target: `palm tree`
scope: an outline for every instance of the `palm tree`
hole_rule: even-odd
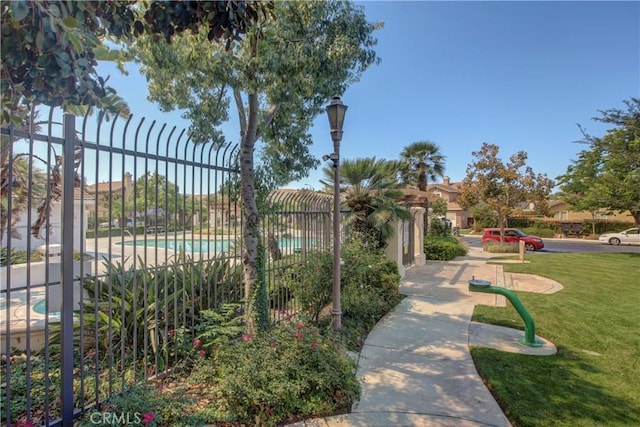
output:
[[[420,191],[426,192],[429,180],[434,181],[438,176],[442,177],[445,169],[444,162],[446,157],[440,153],[440,149],[438,145],[429,141],[415,142],[405,147],[401,153],[401,179],[404,184],[417,186]],[[428,213],[424,216],[424,232],[427,233],[429,229],[429,224]],[[424,207],[427,212],[428,212],[428,199]]]
[[[442,155],[438,145],[429,141],[419,141],[405,147],[401,153],[401,161],[404,165],[401,174],[403,183],[410,185],[416,185],[420,191],[426,191],[429,180],[434,181],[438,176],[442,177],[444,173],[446,156]]]
[[[412,218],[410,212],[399,203],[403,196],[397,185],[398,163],[371,157],[343,161],[340,166],[340,183],[343,202],[350,210],[346,223],[351,226],[352,234],[361,236],[377,248],[386,247],[386,242],[393,232],[393,224],[396,220]],[[320,181],[329,192],[333,187],[334,172],[332,167],[326,165],[322,170],[326,178]]]

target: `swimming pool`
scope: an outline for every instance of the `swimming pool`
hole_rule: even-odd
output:
[[[183,250],[187,252],[213,253],[226,252],[230,250],[234,241],[225,239],[219,240],[209,240],[193,238],[185,240],[161,239],[154,239],[131,241],[124,242],[124,246],[134,246],[141,247],[166,249],[174,251],[178,251]],[[303,238],[298,237],[281,237],[279,240],[279,245],[281,249],[302,249]],[[314,240],[307,240],[307,246],[310,247],[314,244]]]
[[[34,304],[32,307],[32,310],[37,313],[43,315],[47,315],[47,314],[53,317],[60,317],[61,313],[58,311],[51,311],[47,313],[47,303],[46,299],[42,299]]]

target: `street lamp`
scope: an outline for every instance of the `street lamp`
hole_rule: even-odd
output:
[[[343,125],[346,111],[348,107],[342,103],[340,97],[334,96],[326,109],[329,120],[332,138],[334,147],[334,151],[331,155],[322,157],[323,159],[332,161],[332,165],[334,169],[334,205],[333,228],[334,251],[333,268],[333,286],[332,291],[333,303],[332,312],[334,330],[340,330],[342,322],[340,279],[340,260],[341,256],[340,227],[340,194],[339,171],[339,150],[343,132]]]

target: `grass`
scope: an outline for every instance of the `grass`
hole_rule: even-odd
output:
[[[530,356],[507,353],[483,348],[473,348],[471,352],[479,372],[513,424],[519,426],[638,426],[640,420],[640,254],[598,254],[547,254],[530,258],[530,264],[505,264],[505,271],[537,274],[551,278],[561,283],[565,288],[556,294],[546,295],[518,292],[519,297],[536,321],[536,334],[552,341],[559,348],[555,356]],[[522,321],[512,307],[502,308],[477,306],[472,320],[523,329]]]

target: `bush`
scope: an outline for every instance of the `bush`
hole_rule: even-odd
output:
[[[367,334],[376,323],[400,301],[399,286],[399,276],[396,263],[386,257],[381,250],[371,249],[366,243],[353,238],[342,249],[341,285],[342,333],[347,343],[348,348],[355,349],[359,348]],[[296,300],[300,304],[304,314],[317,323],[322,323],[321,315],[324,309],[328,307],[332,300],[333,255],[327,251],[308,254],[306,264],[294,266],[289,275],[289,286]],[[323,321],[328,324],[331,319],[327,318]]]
[[[454,259],[457,256],[461,256],[466,255],[467,249],[465,245],[454,237],[425,236],[424,243],[424,249],[427,260],[441,260],[446,261]]]
[[[332,301],[333,254],[327,251],[318,251],[307,254],[306,263],[295,265],[290,269],[290,274],[285,275],[285,285],[290,289],[303,312],[313,321],[317,322],[322,311]]]
[[[556,233],[554,229],[548,228],[530,227],[526,227],[528,228],[521,228],[521,232],[522,230],[525,234],[546,238],[553,238]]]
[[[188,415],[187,407],[190,406],[184,396],[152,388],[142,384],[132,386],[121,394],[113,397],[102,403],[100,410],[93,410],[84,415],[79,421],[79,426],[112,425],[137,424],[151,427],[156,426],[200,426],[204,424],[204,420],[196,415]],[[117,422],[114,417],[121,417]]]
[[[483,251],[491,253],[519,253],[519,244],[503,244],[496,242],[490,242],[492,243],[487,243],[483,245]]]
[[[197,384],[207,384],[206,391],[201,400],[210,402],[200,412],[209,423],[223,422],[242,423],[249,425],[275,425],[305,415],[321,416],[348,410],[359,394],[359,385],[355,375],[355,363],[342,350],[334,336],[322,337],[317,328],[302,323],[282,322],[269,331],[254,336],[244,335],[243,339],[223,348],[195,368],[188,381]]]
[[[43,260],[42,255],[36,251],[32,251],[30,254],[26,251],[20,249],[12,248],[11,251],[11,265],[22,264],[27,263],[28,259],[32,262],[38,262]],[[8,262],[8,252],[7,247],[0,247],[0,266],[7,266]]]

